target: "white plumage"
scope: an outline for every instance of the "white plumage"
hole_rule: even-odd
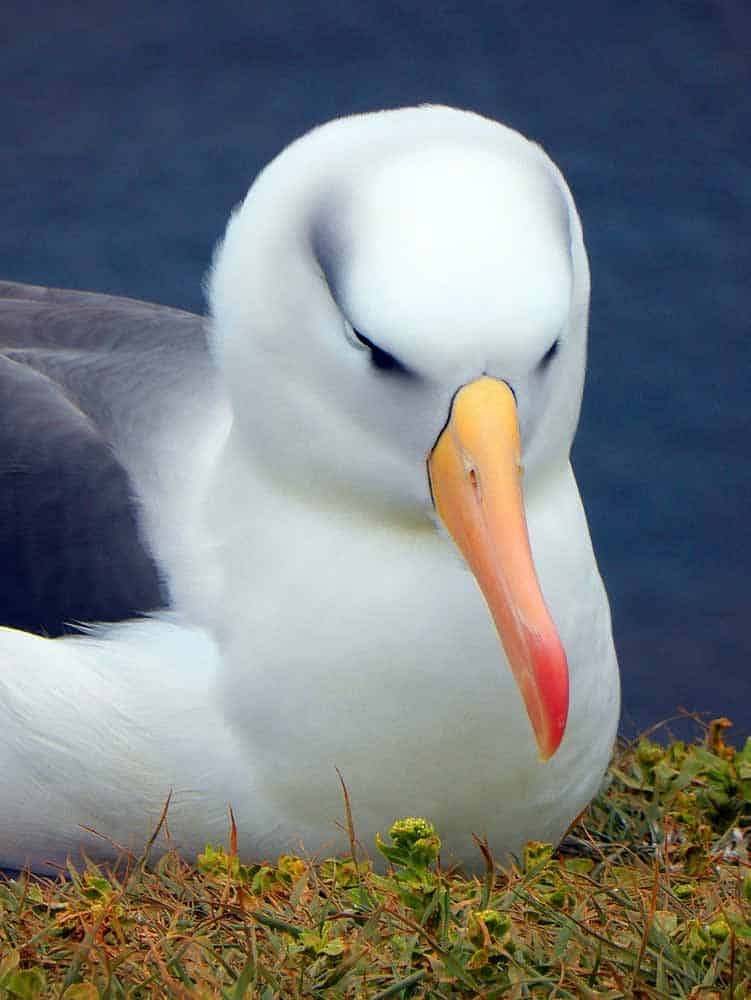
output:
[[[439,106],[368,114],[329,123],[294,143],[263,171],[232,218],[209,282],[215,373],[198,380],[178,366],[167,394],[152,386],[114,424],[110,439],[139,496],[145,540],[167,578],[173,609],[146,619],[97,629],[90,635],[51,640],[9,629],[0,632],[0,864],[42,866],[83,844],[94,854],[111,850],[80,826],[84,824],[135,850],[146,840],[172,788],[171,835],[189,854],[226,835],[228,803],[235,811],[242,854],[251,858],[304,844],[310,850],[342,847],[339,768],[350,790],[358,836],[366,846],[399,815],[426,815],[439,827],[447,857],[477,864],[471,833],[486,835],[498,856],[519,851],[527,839],[556,841],[595,792],[608,760],[618,719],[618,678],[607,604],[569,459],[584,375],[589,276],[578,216],[563,178],[541,149],[511,130],[475,115]],[[532,727],[478,583],[434,510],[426,463],[446,422],[458,389],[485,377],[511,386],[518,411],[526,518],[537,577],[569,662],[570,696],[566,734],[551,761],[540,763]],[[137,413],[151,395],[156,396],[148,429]],[[154,335],[170,339],[171,312]]]

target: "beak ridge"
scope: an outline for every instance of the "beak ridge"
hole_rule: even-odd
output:
[[[484,376],[462,387],[454,398],[449,418],[428,459],[429,478],[436,510],[474,574],[490,610],[535,733],[541,760],[548,760],[560,745],[566,726],[569,695],[568,668],[565,652],[543,597],[531,555],[522,496],[521,448],[515,399],[510,386],[499,380]]]

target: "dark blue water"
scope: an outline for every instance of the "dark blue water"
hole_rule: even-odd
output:
[[[742,733],[751,731],[749,384],[751,137],[751,6],[745,1],[560,4],[481,2],[216,3],[198,2],[69,4],[14,2],[3,6],[0,87],[1,200],[0,275],[12,279],[114,292],[201,310],[201,276],[229,211],[260,167],[288,141],[318,122],[351,112],[432,100],[468,107],[509,123],[542,142],[567,175],[582,213],[593,271],[590,369],[575,460],[600,562],[610,592],[623,677],[626,729],[651,724],[680,706],[733,717]]]

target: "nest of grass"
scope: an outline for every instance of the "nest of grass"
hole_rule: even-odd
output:
[[[112,868],[85,862],[55,880],[28,875],[0,878],[0,998],[64,997],[68,1000],[156,997],[215,998],[487,998],[675,998],[739,1000],[751,996],[751,874],[747,852],[751,819],[751,739],[740,751],[725,743],[726,719],[711,722],[696,742],[661,745],[645,737],[619,748],[602,791],[555,852],[546,844],[530,843],[517,865],[501,869],[478,840],[486,871],[484,878],[467,878],[439,867],[440,836],[426,819],[406,818],[393,824],[388,842],[375,845],[390,864],[385,876],[358,855],[345,788],[344,792],[353,857],[316,862],[284,855],[275,864],[249,865],[237,856],[233,820],[227,847],[208,845],[194,867],[172,851],[149,868],[147,851],[141,859],[125,856]]]

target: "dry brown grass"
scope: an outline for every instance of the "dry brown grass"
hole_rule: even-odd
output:
[[[316,863],[286,855],[272,865],[248,865],[234,852],[231,831],[227,848],[208,846],[196,867],[169,853],[151,868],[125,856],[111,870],[88,863],[55,881],[23,876],[0,881],[0,998],[55,996],[76,1000],[129,997],[380,998],[390,997],[473,998],[745,998],[751,995],[751,876],[747,851],[751,809],[751,740],[739,751],[724,743],[725,721],[717,720],[693,743],[662,746],[645,739],[619,749],[604,789],[555,854],[546,845],[530,844],[517,867],[500,870],[480,843],[487,867],[485,878],[466,878],[437,866],[438,836],[427,821],[408,819],[394,825],[389,843],[378,846],[391,865],[387,875],[377,875],[367,861],[333,860]]]

